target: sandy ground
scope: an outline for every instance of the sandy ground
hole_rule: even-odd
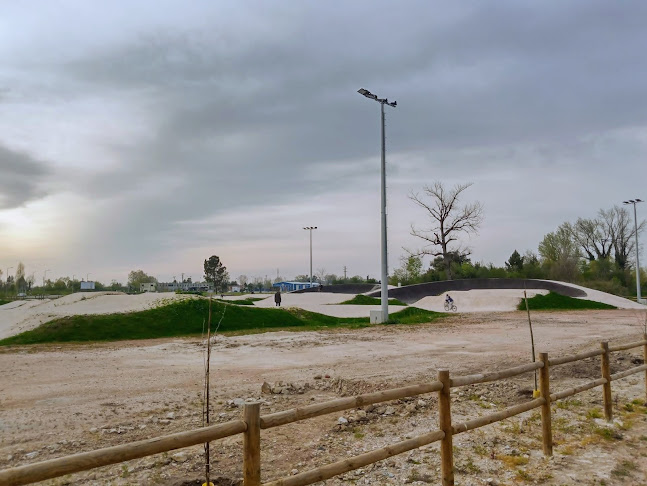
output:
[[[0,469],[92,449],[188,429],[201,425],[201,398],[204,363],[203,349],[199,340],[163,340],[82,345],[51,345],[0,349]],[[230,400],[252,398],[263,400],[262,414],[345,395],[436,379],[437,368],[449,368],[453,375],[500,369],[529,361],[528,331],[525,313],[459,314],[435,324],[410,326],[378,326],[364,329],[321,332],[282,332],[218,338],[212,356],[212,415],[216,421],[232,420],[241,414]],[[592,442],[582,447],[574,431],[574,449],[549,463],[540,458],[536,422],[509,422],[460,436],[454,441],[457,449],[478,453],[469,466],[465,455],[457,458],[464,484],[519,484],[518,472],[508,471],[498,457],[527,451],[529,463],[544,475],[541,483],[553,485],[596,484],[598,476],[610,484],[624,484],[611,472],[624,458],[633,458],[629,478],[644,478],[636,485],[647,482],[647,463],[640,458],[647,450],[647,413],[632,419],[634,428],[612,444]],[[263,433],[263,475],[268,478],[314,467],[436,428],[432,401],[394,403],[394,414],[372,412],[366,429],[337,427],[338,414],[306,422],[308,427],[286,426]],[[555,356],[597,347],[600,340],[626,342],[640,338],[644,313],[628,310],[610,311],[534,312],[534,330],[538,351],[548,350]],[[160,455],[73,476],[70,482],[45,484],[194,484],[181,481],[200,477],[200,446],[176,455]],[[403,455],[353,475],[328,482],[332,484],[426,484],[438,484],[437,454],[434,448]],[[532,380],[527,374],[523,380],[493,388],[477,388],[457,397],[457,417],[486,413],[486,408],[508,406],[519,401]],[[227,439],[212,447],[216,473],[223,479],[216,484],[238,484],[231,479],[240,476],[240,439]],[[592,362],[580,368],[568,368],[554,379],[553,386],[559,388],[599,376],[599,364]],[[620,413],[625,401],[645,396],[644,379],[636,376],[613,388],[622,400],[616,404]],[[599,406],[601,393],[591,392],[580,404],[583,421],[591,407]],[[292,394],[260,395],[263,381],[296,392]],[[613,371],[632,365],[628,361],[614,363]],[[570,445],[569,436],[559,436],[559,443]],[[431,479],[422,481],[408,480],[418,474]],[[531,430],[525,438],[517,428]]]
[[[338,305],[342,302],[352,299],[354,295],[323,292],[312,292],[308,293],[295,294],[287,293],[281,294],[281,307],[287,308],[292,307],[296,307],[313,312],[338,317],[370,317],[370,310],[381,310],[380,305]],[[275,306],[274,295],[263,300],[255,302],[254,306],[267,308]],[[403,306],[397,306],[389,305],[389,312],[393,313],[406,308]]]

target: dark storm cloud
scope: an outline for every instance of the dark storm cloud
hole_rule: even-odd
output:
[[[145,23],[101,43],[100,31],[90,47],[46,68],[64,92],[135,105],[150,134],[107,147],[118,164],[91,176],[81,172],[74,189],[111,212],[109,216],[91,221],[87,234],[102,243],[118,233],[114,254],[145,254],[150,244],[172,246],[178,240],[226,242],[235,226],[217,229],[203,225],[215,215],[333,197],[378,185],[379,171],[365,161],[379,162],[379,106],[355,93],[360,86],[399,102],[397,108],[386,113],[390,176],[417,186],[436,178],[476,180],[475,193],[491,208],[509,208],[508,198],[524,195],[479,189],[479,180],[498,173],[514,188],[521,168],[532,174],[534,184],[552,184],[556,172],[590,175],[590,185],[619,186],[627,181],[601,180],[609,158],[636,146],[637,156],[616,159],[615,175],[630,171],[646,150],[635,138],[622,139],[617,132],[647,124],[647,69],[642,48],[647,44],[647,2],[573,1],[524,2],[516,0],[492,2],[369,1],[347,2],[248,2],[191,4],[163,15],[174,22]],[[283,215],[264,212],[261,217],[265,233]],[[249,238],[262,229],[252,223],[233,232]],[[601,157],[599,136],[609,140]],[[389,193],[405,199],[408,189],[402,186],[403,194]],[[591,205],[583,194],[581,205]]]
[[[43,182],[49,171],[42,162],[35,160],[26,154],[13,151],[0,145],[0,210],[19,207],[28,202],[46,195],[48,191],[44,189]]]

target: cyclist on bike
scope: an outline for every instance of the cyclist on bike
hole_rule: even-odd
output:
[[[452,305],[454,301],[453,300],[450,296],[451,295],[447,294],[446,295],[445,303],[451,306]]]

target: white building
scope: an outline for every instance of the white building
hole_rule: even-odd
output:
[[[156,283],[152,282],[148,283],[140,283],[140,292],[155,292],[157,287]]]
[[[91,290],[95,290],[95,282],[93,281],[81,281],[80,284],[80,290],[83,291]]]

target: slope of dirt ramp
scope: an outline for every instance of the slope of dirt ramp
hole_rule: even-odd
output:
[[[500,312],[515,311],[523,296],[523,290],[507,289],[499,289],[495,290],[475,290],[450,292],[458,312]],[[413,304],[416,307],[437,312],[444,312],[444,303],[445,299],[444,294],[441,295],[425,297]],[[527,290],[528,298],[531,298],[538,294],[547,294],[548,290]]]
[[[365,293],[367,293],[379,290],[380,286],[375,284],[348,284],[326,285],[321,288],[321,291],[330,293],[351,294],[355,295]],[[305,293],[318,292],[320,291],[318,287],[313,287],[315,288],[299,290],[291,293]]]
[[[448,292],[479,290],[516,289],[521,290],[528,289],[553,291],[566,296],[578,298],[586,297],[587,293],[581,288],[564,283],[544,280],[522,279],[462,279],[424,283],[389,289],[389,297],[398,299],[406,303],[411,304],[427,296],[436,296]],[[367,295],[378,297],[379,291]]]

